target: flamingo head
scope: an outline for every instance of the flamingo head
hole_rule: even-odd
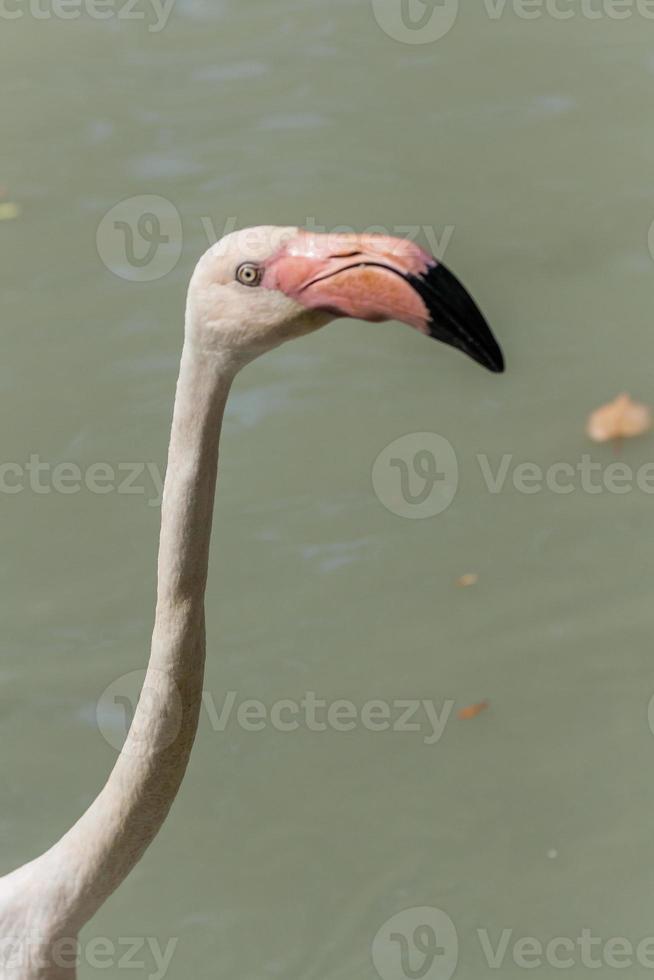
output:
[[[187,325],[192,341],[204,349],[230,352],[242,364],[292,338],[310,333],[337,317],[350,317],[375,322],[396,319],[427,335],[459,349],[493,372],[504,371],[503,355],[485,319],[465,288],[444,265],[410,241],[383,235],[361,234],[320,234],[295,228],[261,227],[231,233],[209,249],[201,259],[193,275],[188,298]]]

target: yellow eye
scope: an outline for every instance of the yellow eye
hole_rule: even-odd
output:
[[[258,286],[262,277],[262,271],[260,267],[252,263],[243,263],[238,268],[236,274],[237,280],[242,284],[248,286]]]

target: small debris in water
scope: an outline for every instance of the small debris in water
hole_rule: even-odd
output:
[[[558,858],[558,851],[555,849],[551,849],[547,852],[547,856],[550,860],[554,860]]]
[[[648,432],[652,426],[652,409],[647,405],[633,401],[628,394],[623,393],[614,400],[600,407],[589,416],[586,430],[589,437],[596,442],[620,441],[625,438],[631,438]]]
[[[460,577],[456,582],[457,587],[464,588],[472,587],[478,583],[479,579],[479,575],[476,573],[467,573]]]
[[[469,720],[478,716],[489,707],[489,700],[483,700],[483,701],[470,705],[459,710],[458,715],[459,720]]]

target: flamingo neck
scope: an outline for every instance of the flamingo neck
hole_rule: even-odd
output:
[[[219,439],[225,405],[236,369],[227,359],[217,354],[197,351],[188,340],[183,351],[173,416],[167,471],[164,488],[158,567],[158,593],[151,653],[141,696],[124,747],[104,788],[83,816],[48,853],[16,872],[16,883],[29,890],[32,879],[35,898],[55,936],[76,934],[132,870],[160,829],[180,788],[195,737],[201,703],[205,656],[204,602],[217,471]],[[51,907],[43,911],[43,903],[51,902]]]

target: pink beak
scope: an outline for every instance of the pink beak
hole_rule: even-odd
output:
[[[267,263],[262,283],[265,288],[278,289],[309,309],[323,310],[337,316],[351,317],[374,322],[397,319],[434,338],[458,348],[493,372],[505,370],[502,353],[484,317],[466,290],[447,268],[412,242],[382,235],[348,234],[331,235],[300,231]]]

